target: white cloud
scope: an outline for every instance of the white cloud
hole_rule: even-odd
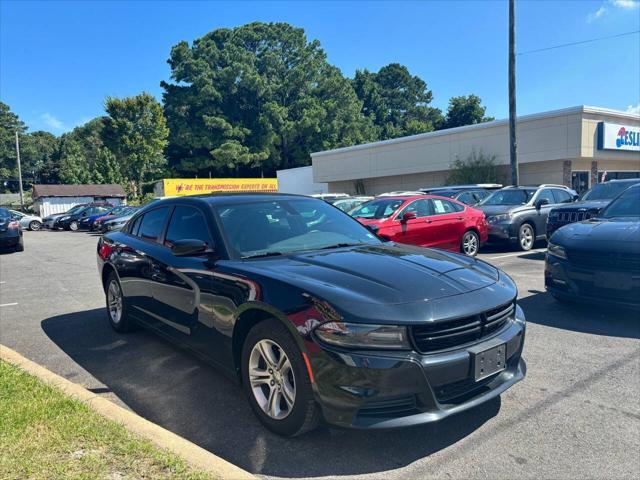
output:
[[[609,0],[609,3],[614,6],[619,8],[628,9],[635,9],[639,7],[640,5],[640,1],[638,0]]]
[[[595,12],[591,13],[587,16],[587,22],[590,23],[602,17],[609,12],[609,7],[615,9],[619,8],[620,9],[629,10],[638,9],[640,6],[640,0],[609,0],[602,4]]]
[[[44,124],[53,130],[61,132],[69,129],[67,127],[63,122],[53,115],[47,112],[46,112],[40,115],[40,119],[44,122]]]
[[[604,15],[607,11],[606,7],[603,5],[595,12],[592,13],[587,16],[587,21],[590,23],[598,19]]]
[[[640,115],[640,102],[638,102],[635,106],[633,105],[629,105],[626,110],[627,113],[630,113]]]

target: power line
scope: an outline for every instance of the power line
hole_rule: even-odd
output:
[[[518,53],[516,54],[519,56],[560,48],[594,42],[604,40],[622,37],[623,36],[631,35],[640,33],[640,30],[636,30],[619,34],[607,36],[574,42],[562,44],[557,45],[544,48],[536,49]]]

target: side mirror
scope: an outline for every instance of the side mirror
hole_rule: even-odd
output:
[[[401,222],[406,222],[409,220],[417,218],[417,216],[416,212],[405,212],[402,216]]]
[[[537,200],[535,203],[535,208],[539,210],[542,206],[547,205],[549,204],[549,200],[545,198],[544,198]]]
[[[171,247],[171,251],[174,256],[195,256],[211,252],[206,242],[196,239],[184,239],[182,240],[177,240]]]

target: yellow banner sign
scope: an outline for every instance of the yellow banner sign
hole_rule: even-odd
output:
[[[213,179],[163,179],[164,196],[179,196],[192,195],[216,192],[278,192],[278,180],[274,178],[215,178]]]

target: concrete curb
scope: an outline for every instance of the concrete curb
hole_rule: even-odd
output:
[[[4,345],[0,344],[0,359],[19,367],[43,381],[59,388],[68,395],[85,403],[97,412],[107,418],[122,424],[128,430],[153,443],[160,448],[167,450],[179,456],[195,468],[212,474],[224,480],[228,479],[239,480],[257,480],[256,476],[218,457],[210,452],[179,436],[104,398],[99,396],[31,361]]]

